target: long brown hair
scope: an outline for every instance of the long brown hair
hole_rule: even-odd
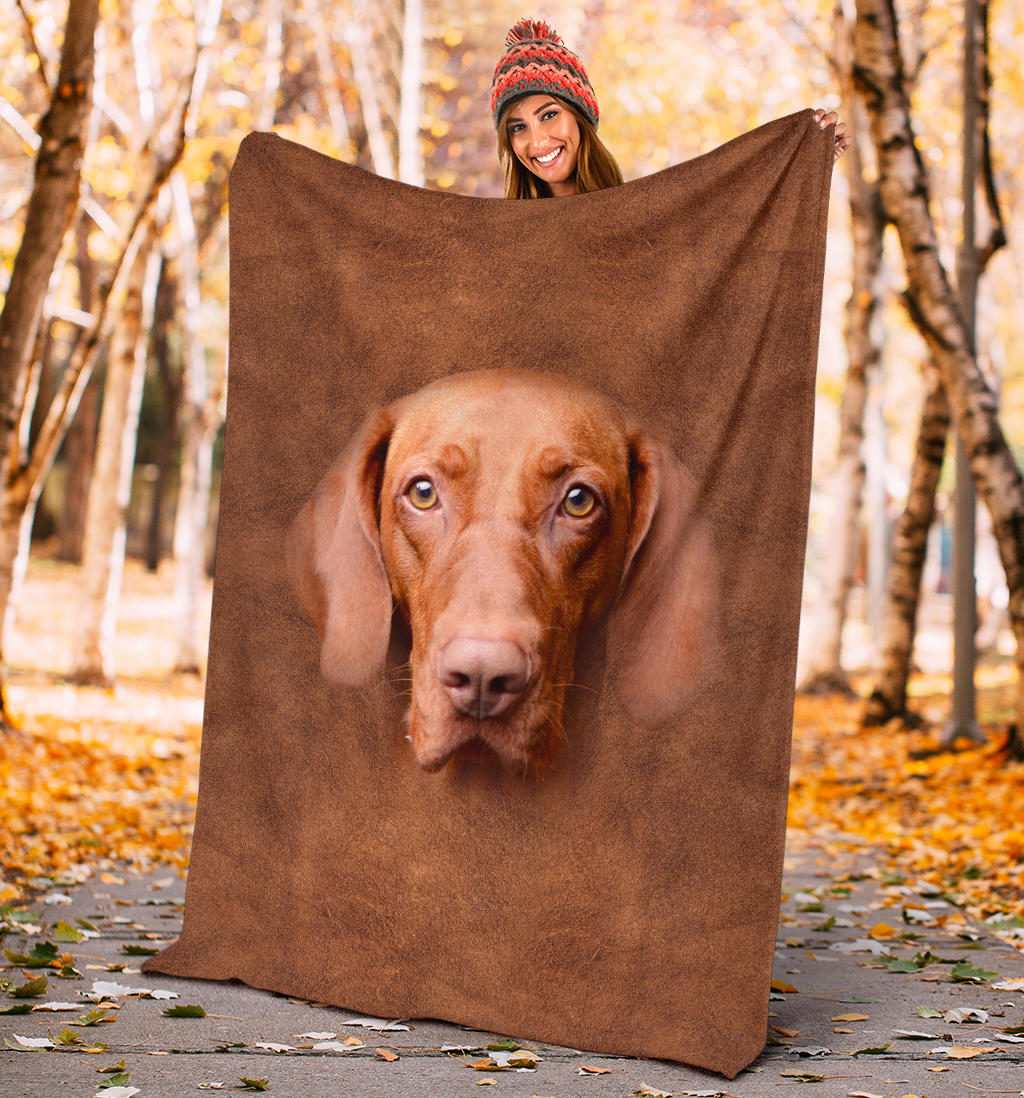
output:
[[[578,192],[585,193],[623,184],[623,175],[613,156],[600,139],[593,124],[568,102],[559,99],[559,104],[572,113],[578,123],[580,132],[580,144],[577,158],[576,177]],[[505,189],[507,198],[528,199],[553,197],[549,185],[529,171],[512,150],[505,121],[510,102],[502,112],[497,130],[498,156],[505,170]]]

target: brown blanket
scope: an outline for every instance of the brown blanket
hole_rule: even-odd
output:
[[[388,1017],[434,1017],[592,1051],[675,1059],[733,1076],[763,1049],[783,850],[794,673],[810,471],[813,396],[833,137],[804,111],[761,127],[700,158],[602,192],[567,199],[513,202],[431,192],[388,181],[265,133],[244,139],[231,178],[231,375],[199,800],[182,938],[144,967],[181,976],[226,979]]]

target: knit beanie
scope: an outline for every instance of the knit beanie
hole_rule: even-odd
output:
[[[491,85],[490,104],[496,129],[503,109],[512,100],[528,95],[547,93],[558,97],[574,106],[596,127],[598,123],[599,111],[595,94],[580,59],[564,45],[563,40],[545,23],[524,18],[512,27],[506,36],[506,48],[495,69]]]

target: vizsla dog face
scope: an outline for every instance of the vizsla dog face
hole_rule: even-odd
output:
[[[426,770],[439,770],[462,745],[481,740],[511,769],[540,771],[551,761],[562,737],[562,713],[581,635],[593,629],[610,611],[609,642],[621,695],[641,690],[636,716],[656,723],[685,698],[712,629],[710,551],[704,532],[685,529],[689,502],[686,475],[673,458],[630,422],[613,403],[588,387],[537,372],[498,370],[457,374],[428,386],[371,418],[296,522],[290,553],[293,580],[304,609],[322,635],[321,669],[340,685],[357,685],[379,671],[387,650],[392,599],[412,630],[409,736],[416,758]],[[684,580],[686,593],[656,590],[658,577],[672,584]],[[680,576],[683,557],[693,565],[694,576]],[[651,623],[664,634],[660,648],[650,633]]]

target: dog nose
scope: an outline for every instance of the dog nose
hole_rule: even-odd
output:
[[[527,654],[515,642],[469,637],[455,637],[440,650],[438,662],[438,677],[456,710],[477,719],[496,717],[509,708],[526,687],[530,678],[530,663]]]

